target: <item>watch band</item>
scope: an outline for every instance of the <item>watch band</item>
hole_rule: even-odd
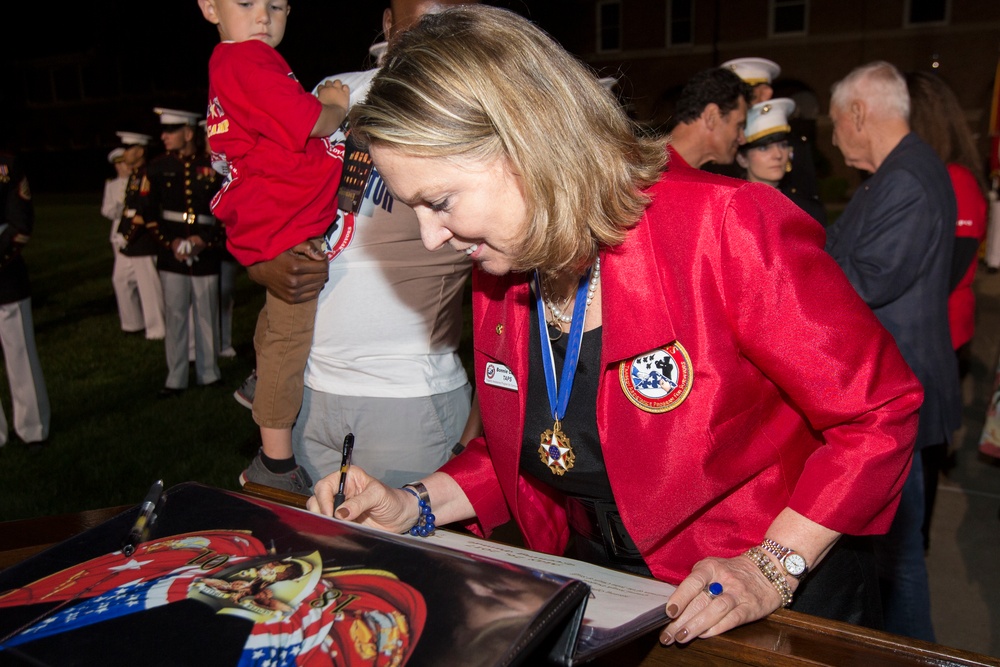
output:
[[[800,581],[809,571],[809,567],[804,558],[799,554],[793,550],[784,546],[769,538],[765,538],[761,543],[760,547],[775,556],[779,563],[787,574]]]

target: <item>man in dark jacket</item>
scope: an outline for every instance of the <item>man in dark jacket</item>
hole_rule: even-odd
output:
[[[839,219],[828,229],[827,250],[839,264],[856,290],[894,337],[906,361],[922,383],[924,394],[915,449],[948,442],[960,423],[961,402],[955,356],[951,346],[947,311],[956,204],[946,168],[933,150],[909,130],[909,98],[904,78],[890,63],[876,62],[857,68],[833,87],[830,114],[834,129],[834,143],[843,154],[846,164],[873,174],[860,186]],[[921,528],[924,508],[921,460],[917,455],[904,487],[901,502],[889,534],[876,538],[876,555],[879,561],[886,630],[934,642]]]

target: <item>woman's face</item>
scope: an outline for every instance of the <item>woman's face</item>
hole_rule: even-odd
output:
[[[748,149],[738,157],[740,165],[747,169],[747,180],[754,182],[761,182],[776,187],[785,174],[792,152],[788,141],[779,141]]]
[[[423,243],[428,250],[435,250],[447,243],[458,252],[465,252],[487,272],[498,276],[509,272],[516,258],[515,254],[528,224],[528,209],[520,177],[511,170],[507,161],[502,159],[485,162],[469,158],[420,157],[406,154],[394,148],[374,145],[369,149],[376,168],[395,198],[415,210]]]

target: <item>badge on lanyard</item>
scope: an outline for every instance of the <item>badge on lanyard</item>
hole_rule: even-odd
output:
[[[619,369],[620,384],[627,398],[641,410],[652,413],[662,413],[672,410],[682,403],[690,392],[693,381],[693,375],[690,359],[686,351],[679,342],[675,341],[665,347],[656,349],[638,356],[630,360],[621,362]]]

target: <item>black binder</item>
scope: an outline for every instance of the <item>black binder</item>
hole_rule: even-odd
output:
[[[139,513],[139,506],[0,573],[0,665],[91,665],[95,664],[192,665],[425,665],[444,666],[582,664],[668,622],[663,606],[673,587],[662,582],[445,531],[427,539],[395,535],[195,483],[184,483],[168,489],[161,498],[150,533],[129,558],[120,549]]]

